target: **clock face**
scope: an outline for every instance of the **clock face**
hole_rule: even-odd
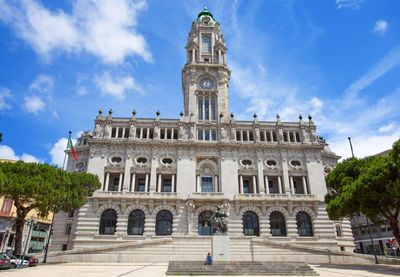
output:
[[[205,89],[209,89],[212,88],[213,84],[213,82],[211,80],[207,79],[203,79],[200,83],[201,88]]]

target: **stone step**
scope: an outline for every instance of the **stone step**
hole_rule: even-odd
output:
[[[301,262],[289,262],[287,263],[281,262],[227,262],[219,261],[215,262],[211,265],[204,265],[204,262],[198,261],[170,261],[168,267],[167,275],[267,275],[285,275],[314,276],[319,276],[314,270],[305,263]]]

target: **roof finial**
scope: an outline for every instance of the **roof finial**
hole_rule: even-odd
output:
[[[204,5],[204,10],[207,10],[205,3]]]

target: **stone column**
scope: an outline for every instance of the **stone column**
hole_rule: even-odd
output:
[[[288,166],[286,156],[286,152],[284,151],[281,152],[282,164],[282,168],[283,180],[284,190],[286,194],[289,194],[290,192],[289,176],[288,171]]]
[[[254,175],[252,176],[253,188],[253,193],[255,193],[256,195],[257,191],[257,185],[256,176]]]
[[[104,191],[108,191],[109,181],[109,177],[110,173],[108,172],[107,171],[106,176],[104,187]]]
[[[279,194],[282,194],[282,187],[281,176],[277,176],[278,182],[278,186]]]
[[[214,180],[214,192],[218,192],[218,175],[215,175]]]
[[[265,175],[265,182],[266,194],[270,194],[269,187],[269,182],[268,177],[269,176]]]
[[[145,180],[145,192],[146,192],[150,191],[148,190],[149,184],[149,175],[150,174],[146,173]]]
[[[123,173],[120,173],[119,181],[118,186],[118,191],[122,191],[123,190],[122,185]]]
[[[193,47],[192,52],[192,63],[196,62],[195,61],[195,50]]]
[[[134,172],[132,175],[132,177],[131,190],[129,191],[135,191],[135,187],[136,175]]]
[[[218,50],[218,63],[221,64],[222,64],[221,50]]]
[[[243,175],[241,175],[239,176],[240,180],[240,186],[239,193],[243,193]]]
[[[162,174],[159,174],[158,177],[158,185],[157,192],[161,192],[162,186],[161,188],[162,184],[161,185],[162,181]]]
[[[200,176],[201,175],[197,175],[197,190],[195,191],[200,192],[201,192]]]
[[[302,176],[302,181],[304,194],[308,194],[306,180],[305,176]]]
[[[132,161],[131,158],[127,158],[125,164],[124,178],[123,187],[122,191],[128,191],[130,190],[131,178],[131,172],[130,174],[131,165]]]
[[[261,194],[265,194],[266,186],[262,184],[264,184],[263,176],[264,174],[263,170],[264,166],[263,165],[263,161],[261,153],[258,153],[257,156],[257,167],[258,173],[257,177],[259,189],[259,193]]]
[[[175,174],[172,174],[171,181],[171,192],[175,192],[176,191],[175,188]]]
[[[290,182],[291,194],[295,194],[294,186],[293,181],[293,176],[290,176]]]

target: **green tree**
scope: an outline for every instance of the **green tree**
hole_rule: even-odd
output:
[[[400,206],[400,139],[393,144],[392,149],[387,156],[378,157],[374,156],[361,159],[353,158],[347,159],[337,165],[335,169],[326,176],[326,181],[329,193],[324,197],[327,204],[327,209],[329,216],[332,220],[336,220],[346,217],[352,217],[356,212],[361,212],[367,216],[372,222],[376,223],[380,222],[383,218],[389,221],[396,239],[400,242],[399,218]]]
[[[26,163],[19,161],[14,163],[8,162],[0,163],[0,174],[2,181],[0,188],[0,195],[7,196],[14,200],[14,204],[17,209],[17,214],[15,244],[15,254],[21,254],[22,238],[25,218],[31,210],[36,210],[40,216],[45,217],[50,212],[56,213],[60,211],[68,212],[77,209],[86,203],[88,197],[92,195],[94,191],[100,188],[101,184],[97,175],[85,173],[70,173],[51,165],[34,163]]]

